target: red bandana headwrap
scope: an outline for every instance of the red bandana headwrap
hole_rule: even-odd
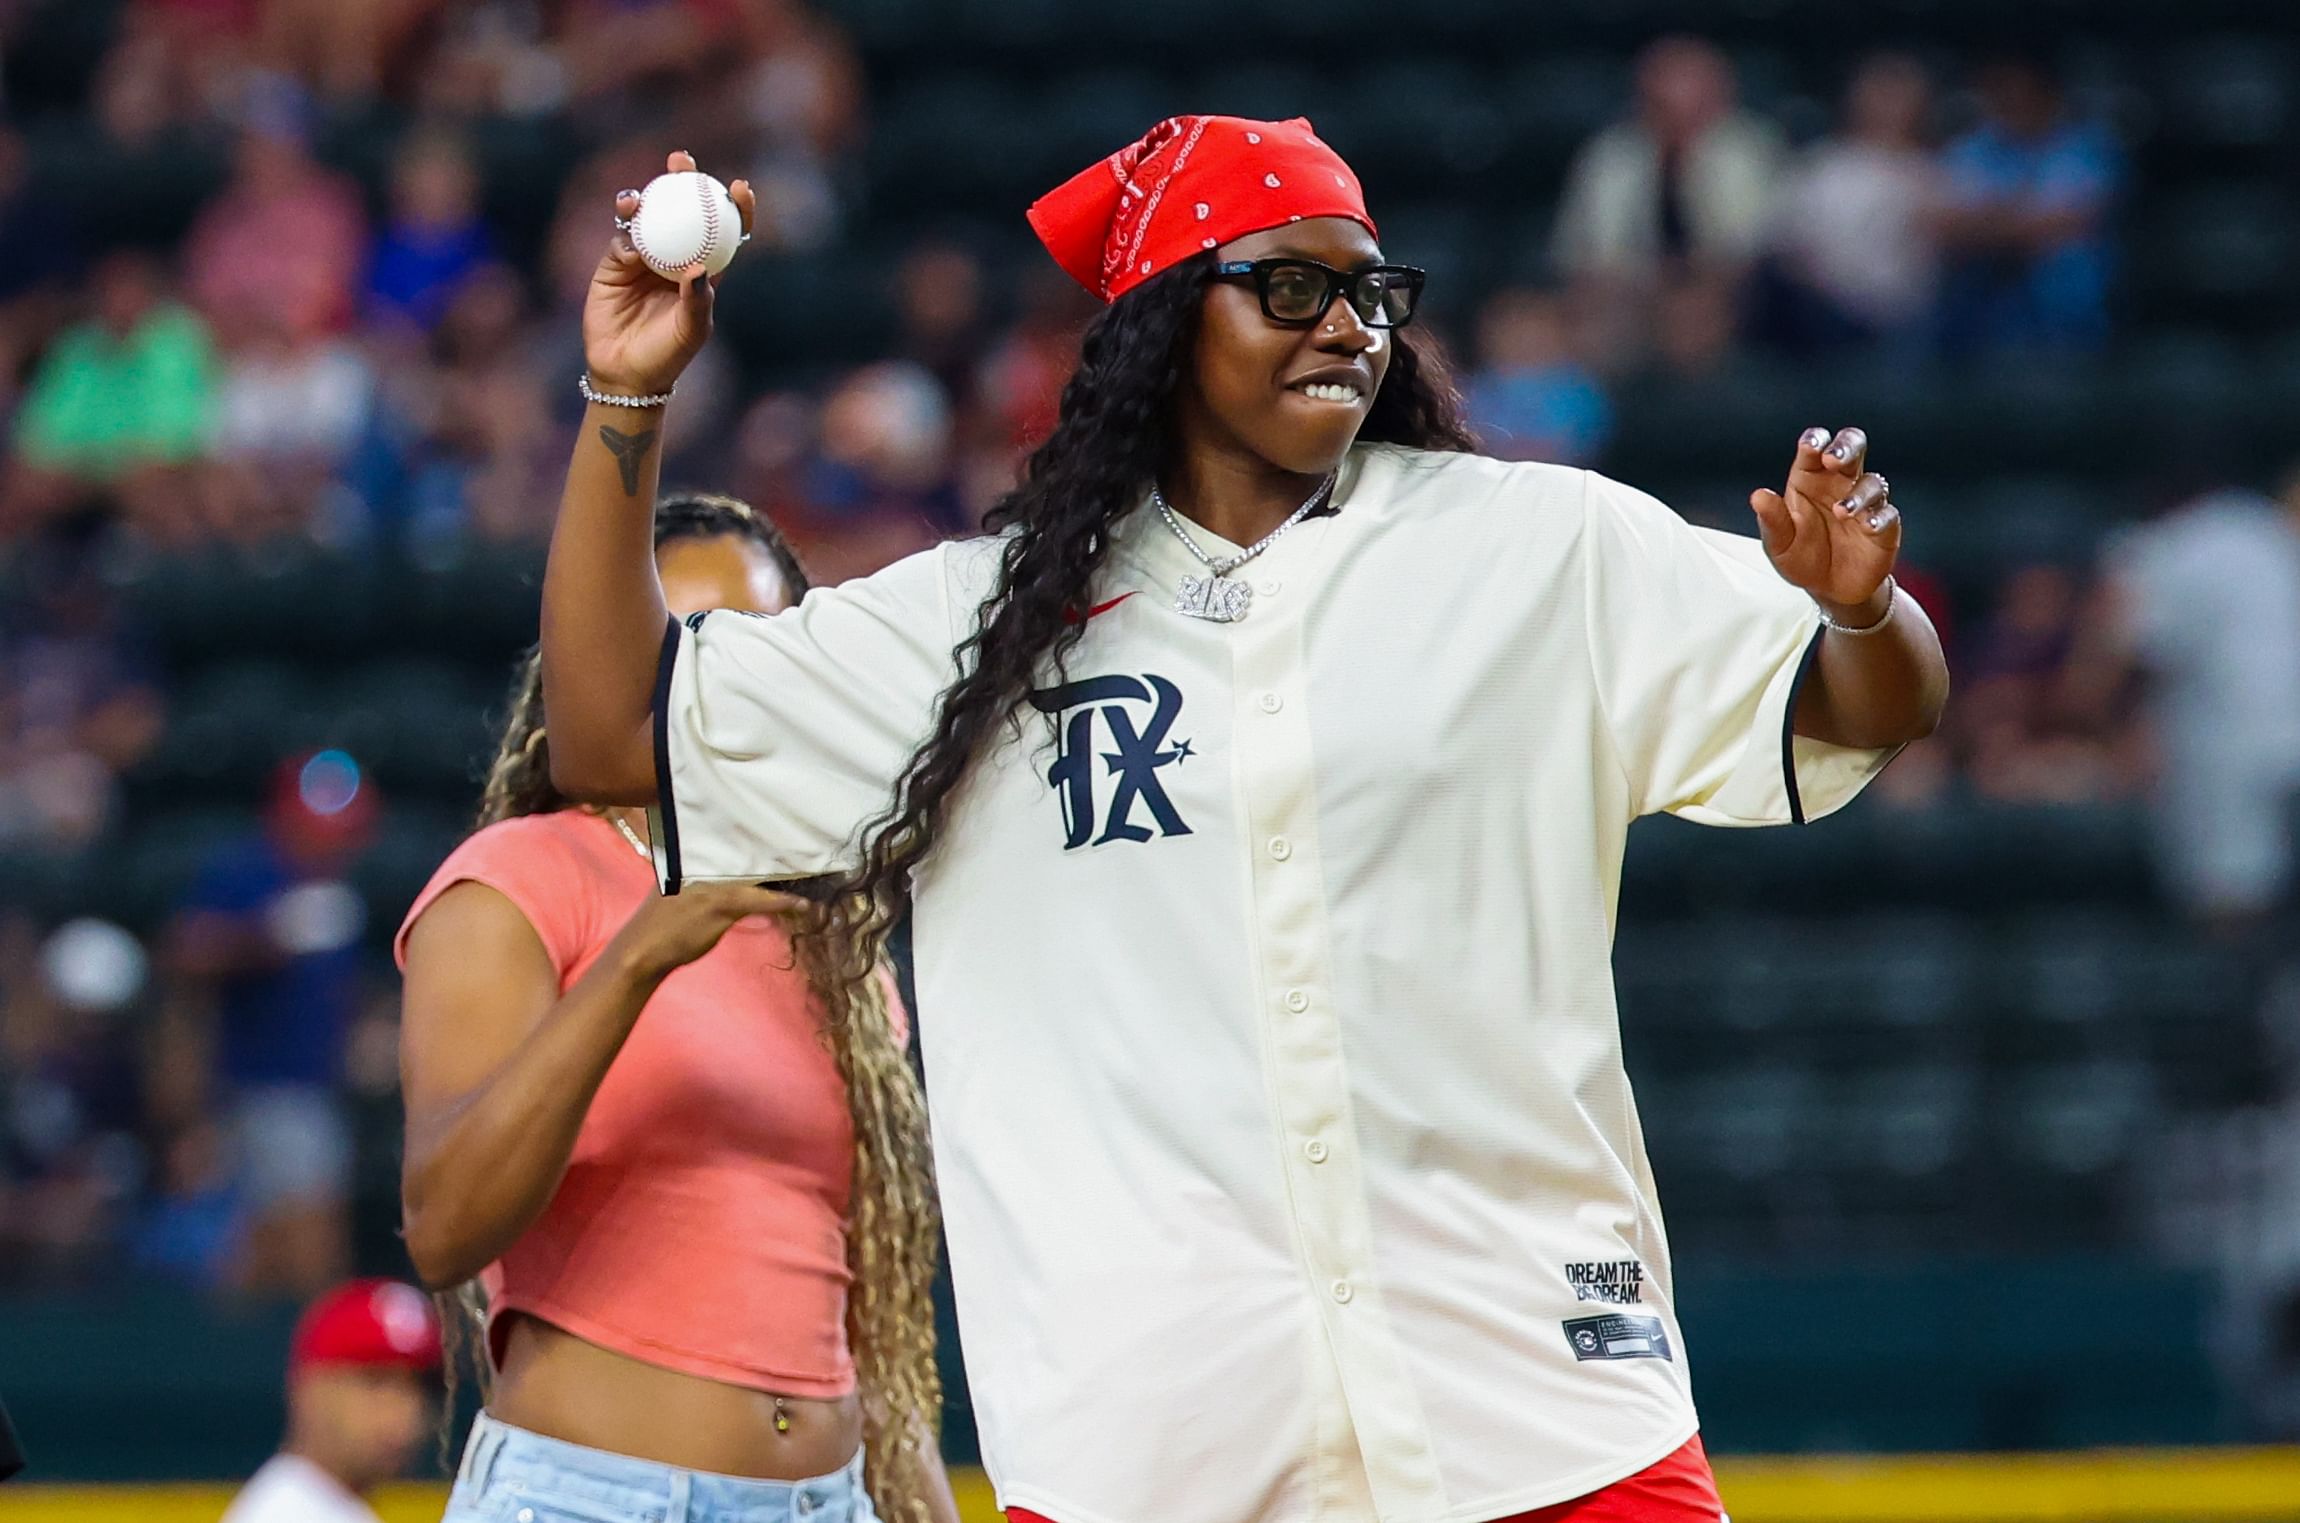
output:
[[[1169,267],[1238,237],[1309,217],[1348,217],[1375,233],[1357,177],[1302,117],[1275,123],[1228,116],[1180,116],[1162,121],[1143,138],[1077,175],[1038,200],[1027,213],[1034,231],[1063,269],[1105,303]]]

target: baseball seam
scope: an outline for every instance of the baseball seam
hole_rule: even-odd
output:
[[[641,216],[635,213],[629,232],[635,249],[650,267],[667,276],[675,270],[706,263],[716,248],[722,226],[716,199],[697,180],[696,191],[704,225],[703,240],[695,256],[680,266],[667,266],[656,258],[647,246],[641,230]],[[639,213],[645,211],[643,197]]]
[[[631,225],[628,231],[634,247],[641,257],[643,262],[658,273],[662,273],[661,267],[649,250],[642,231],[642,222],[644,211],[644,197],[631,220]]]

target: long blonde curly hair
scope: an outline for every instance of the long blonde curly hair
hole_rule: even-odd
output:
[[[928,1455],[939,1440],[942,1393],[936,1359],[932,1287],[939,1256],[939,1225],[922,1089],[889,1011],[881,935],[860,977],[851,975],[850,938],[824,936],[826,926],[852,922],[853,908],[810,906],[787,922],[797,960],[816,992],[823,1033],[844,1085],[856,1141],[845,1246],[850,1277],[845,1326],[862,1396],[867,1490],[887,1523],[927,1523]],[[576,807],[551,785],[539,649],[525,657],[513,686],[505,729],[486,780],[477,824]],[[794,598],[810,584],[794,552],[771,522],[737,499],[709,494],[673,494],[659,501],[653,526],[656,549],[674,541],[734,536],[759,545],[775,560]],[[461,1367],[469,1362],[485,1395],[492,1375],[483,1343],[484,1300],[475,1282],[442,1295],[442,1323],[449,1331],[447,1374],[450,1413]]]

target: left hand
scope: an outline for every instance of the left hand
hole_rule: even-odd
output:
[[[1884,476],[1864,470],[1867,437],[1859,428],[1846,428],[1833,436],[1816,427],[1801,434],[1784,494],[1762,489],[1750,494],[1766,553],[1783,578],[1809,593],[1831,616],[1849,624],[1866,624],[1882,614],[1876,598],[1896,562],[1903,528]]]

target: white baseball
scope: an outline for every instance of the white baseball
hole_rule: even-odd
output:
[[[715,275],[727,268],[741,239],[741,219],[725,185],[699,170],[661,174],[642,190],[639,208],[632,219],[629,236],[643,261],[657,273],[675,279],[698,264],[706,274]]]

